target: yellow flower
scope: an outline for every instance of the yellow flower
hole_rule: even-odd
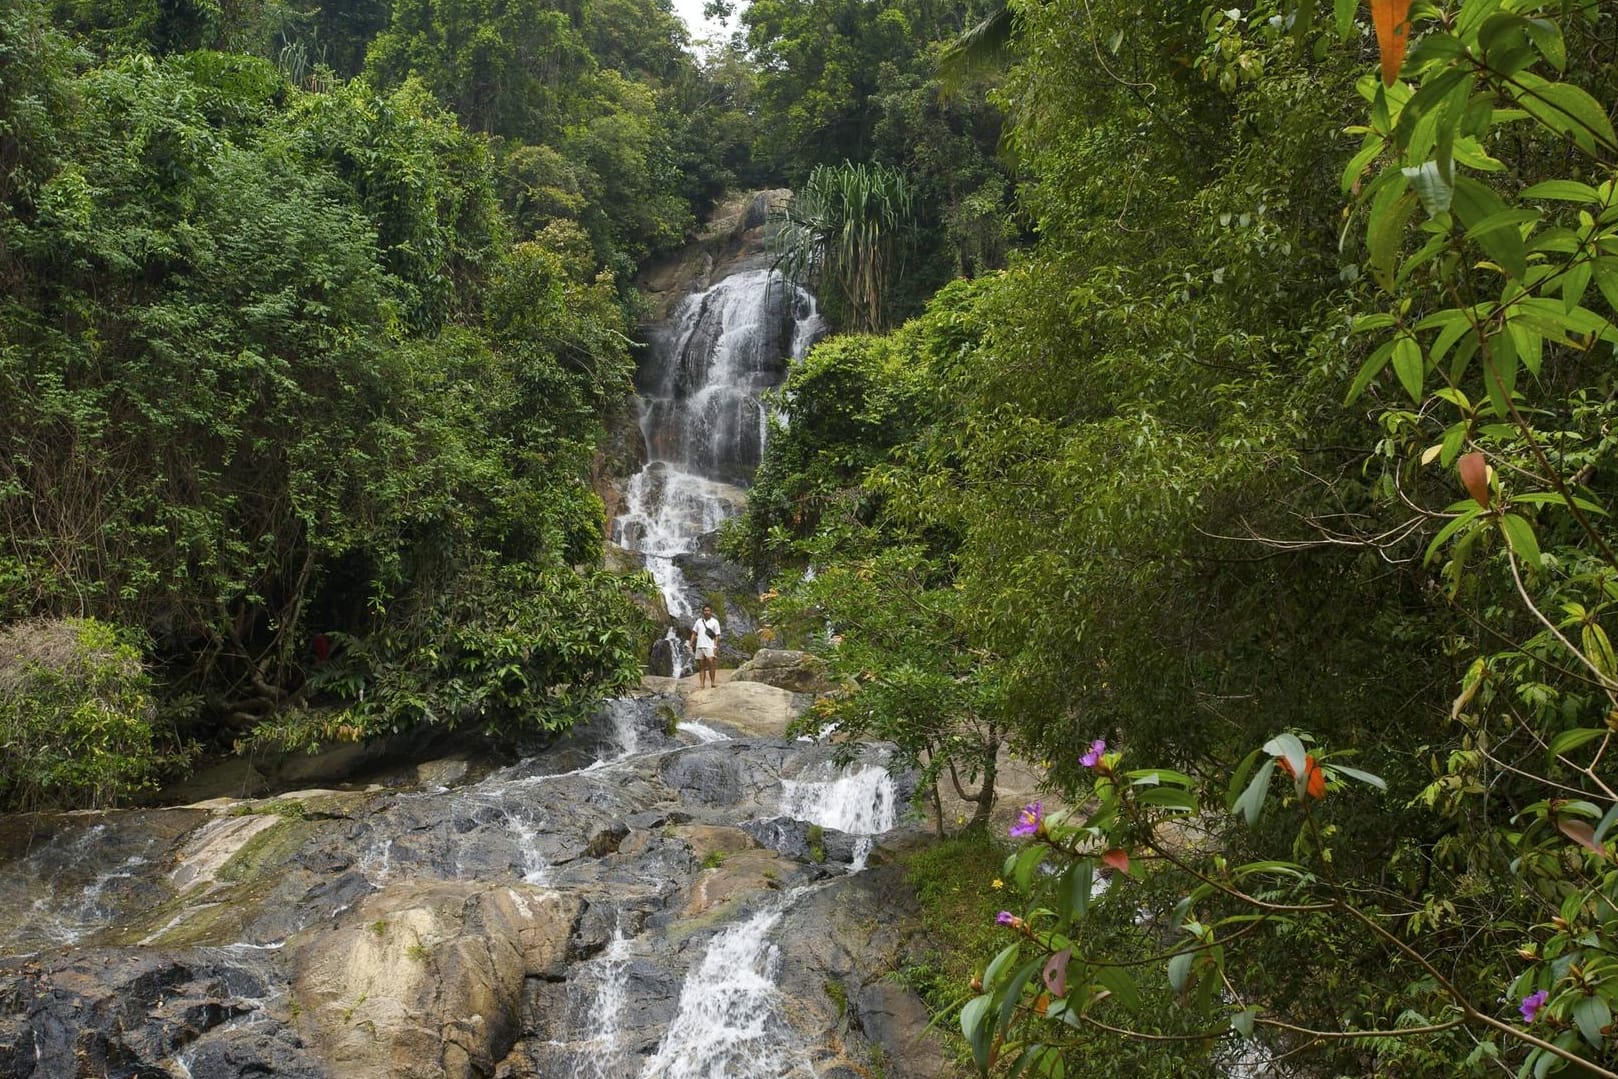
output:
[[[1003,888],[1004,884],[1003,880],[996,878],[991,883],[991,887],[998,890]]]

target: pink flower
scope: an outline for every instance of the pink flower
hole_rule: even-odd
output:
[[[1540,989],[1522,1000],[1519,1009],[1525,1023],[1533,1023],[1539,1010],[1546,1002],[1548,998],[1548,990]]]
[[[1009,836],[1020,838],[1034,835],[1038,832],[1042,822],[1042,802],[1036,801],[1025,806],[1019,815],[1015,823],[1009,828]]]
[[[1089,751],[1081,756],[1080,762],[1084,767],[1093,769],[1099,764],[1106,749],[1106,744],[1104,740],[1098,739],[1091,744]]]

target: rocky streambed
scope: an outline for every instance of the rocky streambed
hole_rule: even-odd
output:
[[[614,702],[547,753],[477,777],[477,762],[447,761],[420,770],[421,783],[356,791],[311,790],[251,801],[219,800],[176,808],[0,819],[0,1077],[329,1077],[524,1077],[686,1079],[929,1077],[957,1074],[927,1030],[924,1006],[892,976],[925,946],[892,849],[917,837],[897,820],[909,796],[906,777],[890,775],[887,747],[838,747],[786,739],[728,716],[709,720],[671,693]]]

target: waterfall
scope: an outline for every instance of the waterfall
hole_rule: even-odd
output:
[[[602,956],[590,964],[596,973],[597,987],[590,1001],[585,1019],[588,1029],[584,1044],[574,1047],[574,1064],[570,1079],[618,1079],[628,1073],[625,1050],[621,1044],[621,1023],[626,1001],[630,945],[619,924]]]
[[[641,1071],[641,1079],[770,1079],[798,1074],[813,1076],[813,1069],[797,1047],[790,1025],[786,1021],[776,980],[780,961],[779,949],[769,940],[769,934],[781,917],[781,909],[767,909],[713,937],[699,965],[688,974],[681,992],[677,1013],[659,1047]]]
[[[896,788],[887,770],[879,766],[849,767],[834,776],[821,780],[784,780],[781,801],[782,815],[856,836],[855,854],[850,870],[856,872],[864,868],[874,837],[893,829],[897,825]]]
[[[680,733],[691,734],[701,745],[730,739],[728,735],[704,723],[697,721],[682,720],[677,725],[677,729]]]
[[[698,542],[745,506],[745,490],[761,457],[770,417],[762,396],[785,380],[788,358],[800,358],[825,329],[811,297],[772,270],[753,270],[734,274],[681,302],[663,333],[655,335],[639,380],[641,433],[648,451],[648,463],[627,482],[624,509],[614,523],[613,541],[640,554],[665,598],[670,614],[683,621],[697,610],[676,559],[697,550]]]

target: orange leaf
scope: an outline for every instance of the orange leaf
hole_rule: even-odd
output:
[[[1408,44],[1410,25],[1408,15],[1412,0],[1369,0],[1378,43],[1383,83],[1389,87],[1397,80]]]
[[[1130,863],[1128,852],[1122,849],[1111,849],[1101,854],[1101,861],[1106,865],[1126,875],[1129,873]]]
[[[1306,763],[1305,768],[1307,780],[1303,793],[1305,796],[1316,799],[1323,799],[1326,792],[1324,774],[1312,755],[1306,755]],[[1284,757],[1277,758],[1283,770],[1296,781],[1296,776],[1288,758]]]
[[[1463,484],[1468,493],[1486,510],[1489,506],[1488,467],[1484,454],[1477,451],[1472,451],[1461,456],[1457,462],[1457,468]]]

